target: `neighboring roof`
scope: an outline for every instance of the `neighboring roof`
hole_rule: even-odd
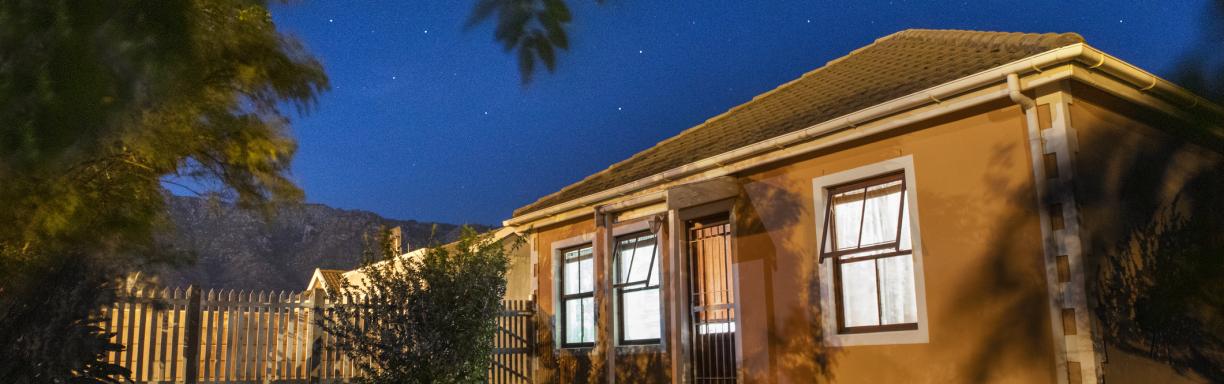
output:
[[[344,277],[342,276],[346,271],[342,270],[326,269],[316,269],[316,276],[322,279],[323,286],[322,288],[328,291],[341,288]],[[312,285],[316,279],[312,277]],[[315,287],[308,287],[309,290]]]
[[[364,279],[365,275],[360,268],[347,271],[339,270],[325,270],[328,271],[338,272],[336,277],[337,285],[340,279],[347,279],[350,283],[355,285],[364,284]],[[501,241],[512,235],[517,234],[512,227],[502,227],[485,233],[492,235],[492,241]],[[420,248],[400,255],[399,258],[404,259],[409,259],[422,257],[429,248]],[[458,240],[450,243],[439,245],[443,247],[453,246],[458,243]],[[388,261],[380,261],[376,264],[386,263]],[[332,286],[332,282],[327,282],[328,286]]]
[[[879,39],[798,78],[683,132],[610,167],[514,211],[513,215],[518,216],[622,185],[700,160],[814,125],[928,88],[1053,49],[1084,42],[1079,34],[1038,34],[945,30],[914,30],[902,31]]]

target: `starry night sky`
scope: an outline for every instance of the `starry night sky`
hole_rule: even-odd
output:
[[[1079,32],[1094,46],[1159,75],[1169,75],[1179,57],[1199,35],[1208,1],[1022,1],[929,3],[916,1],[842,2],[709,0],[699,1],[617,0],[568,0],[575,17],[570,30],[571,51],[561,54],[555,74],[538,74],[532,84],[522,86],[514,57],[493,41],[491,24],[464,30],[473,0],[364,1],[306,0],[272,8],[279,29],[300,39],[324,64],[333,86],[312,114],[295,118],[293,132],[299,144],[292,175],[306,192],[308,201],[349,209],[369,210],[395,218],[499,225],[515,209],[612,164],[882,36],[907,28],[941,28],[1037,32]]]

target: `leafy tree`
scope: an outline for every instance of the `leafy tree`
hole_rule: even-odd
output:
[[[459,240],[451,245],[431,247],[418,258],[404,258],[387,251],[390,247],[366,247],[367,262],[360,269],[365,276],[358,285],[343,282],[342,298],[349,303],[334,306],[320,321],[321,326],[337,339],[336,346],[354,361],[361,371],[363,381],[369,383],[473,383],[485,382],[497,319],[502,308],[500,301],[505,292],[509,259],[506,247],[486,234],[482,235],[465,226]]]
[[[564,0],[477,0],[468,22],[468,28],[496,17],[495,23],[494,38],[509,52],[517,52],[520,74],[523,83],[529,83],[536,70],[537,61],[550,72],[555,71],[557,50],[569,50],[569,40],[566,29],[573,18]],[[598,4],[603,0],[596,0]]]
[[[1217,102],[1224,102],[1224,0],[1211,0],[1203,13],[1203,28],[1198,39],[1188,52],[1181,56],[1172,78],[1176,83]]]
[[[83,343],[80,335],[91,332],[90,320],[101,303],[108,301],[116,279],[134,269],[174,260],[171,252],[154,246],[153,236],[167,224],[163,217],[166,185],[184,179],[207,187],[209,193],[251,207],[301,199],[302,193],[285,175],[296,145],[288,135],[287,105],[307,112],[328,85],[322,66],[291,39],[277,32],[264,0],[13,0],[0,3],[0,122],[0,275],[0,330],[23,330],[0,333],[0,382],[68,382],[95,378],[112,381],[118,372],[95,365],[106,343]],[[79,348],[72,353],[48,354],[47,345]]]

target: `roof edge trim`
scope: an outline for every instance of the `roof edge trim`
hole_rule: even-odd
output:
[[[1043,68],[1076,61],[1086,65],[1088,69],[1105,72],[1124,81],[1139,90],[1173,102],[1178,107],[1188,110],[1204,109],[1217,116],[1224,116],[1224,108],[1175,84],[1083,43],[1076,43],[1043,52],[869,107],[792,132],[689,163],[612,188],[518,215],[503,221],[504,227],[518,227],[572,210],[587,207],[602,201],[642,190],[651,186],[692,175],[728,163],[769,152],[777,148],[812,139],[843,128],[888,117],[969,91],[1004,82],[1006,75],[1014,73],[1021,75],[1039,71]],[[541,199],[563,192],[565,188]]]

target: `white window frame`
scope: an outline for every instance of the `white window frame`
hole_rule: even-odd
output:
[[[561,300],[564,262],[563,250],[585,245],[591,246],[595,263],[599,262],[599,253],[595,243],[595,233],[587,233],[577,236],[552,242],[550,246],[553,261],[552,296],[554,325],[553,329],[554,349],[589,349],[594,347],[585,345],[575,346],[567,346],[564,341],[564,320],[561,316],[563,301]],[[593,298],[599,294],[599,286],[594,272],[592,278],[595,283],[593,291]],[[600,315],[598,305],[594,312],[596,326]],[[600,335],[597,327],[593,341],[598,344]]]
[[[633,348],[638,347],[654,347],[663,345],[666,338],[667,314],[664,309],[666,298],[664,294],[666,287],[666,275],[662,270],[662,247],[666,246],[660,235],[661,230],[652,233],[656,238],[656,250],[660,271],[659,293],[660,338],[651,343],[623,343],[620,331],[622,326],[620,323],[623,319],[623,315],[616,299],[618,288],[613,287],[610,298],[614,312],[612,332],[617,347]],[[613,256],[607,261],[611,272],[610,275],[614,281],[616,268],[614,265],[616,260],[615,252],[617,237],[650,230],[650,220],[646,218],[640,218],[626,223],[612,226],[612,240],[609,245],[608,254]]]
[[[918,192],[912,154],[814,178],[812,182],[816,223],[817,255],[824,246],[824,231],[829,187],[831,187],[903,170],[907,192],[906,196],[913,253],[914,278],[918,329],[908,330],[840,334],[838,328],[838,317],[835,292],[832,261],[820,262],[819,256],[815,256],[819,277],[823,335],[827,345],[836,346],[909,344],[923,344],[929,342],[928,321],[926,308],[922,238],[919,227]]]

